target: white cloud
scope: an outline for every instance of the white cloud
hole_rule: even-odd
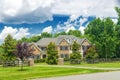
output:
[[[43,32],[52,33],[52,26],[49,26],[45,28],[41,31]]]
[[[5,26],[4,27],[4,28],[0,34],[0,41],[3,41],[5,37],[9,34],[10,34],[14,37],[13,38],[17,39],[17,40],[22,38],[23,37],[30,35],[31,34],[27,31],[30,29],[26,28],[19,28],[19,29],[11,27]]]
[[[66,33],[70,31],[71,30],[75,30],[75,27],[71,26],[72,27],[68,27],[66,31]]]
[[[117,15],[114,9],[115,6],[119,6],[118,1],[119,0],[73,0],[75,1],[71,0],[57,0],[56,4],[55,4],[53,9],[52,10],[53,13],[58,14],[66,14],[73,15],[72,18],[73,18],[80,15],[86,16],[90,16],[93,15],[91,16],[103,17],[107,17],[111,16],[112,17],[116,17]]]
[[[0,21],[4,23],[38,23],[43,22],[47,20],[52,20],[52,12],[51,14],[52,5],[54,2],[54,0],[46,0],[48,1],[42,0],[0,0]]]
[[[78,16],[82,15],[83,16],[89,16],[106,17],[117,17],[117,15],[114,8],[115,6],[119,6],[118,0],[73,0],[75,1],[71,0],[0,0],[0,22],[7,23],[36,23],[40,23],[44,22],[48,20],[52,20],[53,13],[54,14],[64,14],[71,15],[71,20],[75,20]]]
[[[81,17],[79,21],[81,26],[82,26],[82,24],[87,21],[89,20],[85,17],[82,18]]]
[[[30,30],[27,28],[19,28],[16,33],[16,34],[12,36],[16,39],[22,39],[20,38],[25,37],[31,34],[28,32]]]
[[[117,18],[112,18],[112,20],[115,24],[119,21],[118,20]]]
[[[54,30],[55,32],[61,32],[62,31],[68,32],[69,30],[76,30],[76,29],[80,30],[82,34],[84,34],[84,29],[85,29],[85,27],[87,26],[88,23],[90,23],[88,22],[88,17],[77,17],[77,18],[73,18],[71,19],[71,16],[70,19],[69,19],[66,22],[64,22],[64,24],[58,24],[55,30]],[[84,23],[86,23],[84,24]],[[86,24],[86,25],[85,25]]]
[[[83,35],[84,33],[85,27],[81,26],[80,26],[79,30],[80,30]]]

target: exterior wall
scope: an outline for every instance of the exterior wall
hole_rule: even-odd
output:
[[[67,41],[63,39],[58,46],[58,54],[60,58],[61,56],[59,55],[63,54],[67,54],[70,55],[70,49],[69,45]],[[60,46],[67,46],[68,48],[68,50],[60,50]]]
[[[29,46],[35,50],[33,52],[34,58],[41,58],[42,60],[43,56],[40,50],[33,44],[32,44]]]
[[[70,46],[69,43],[64,39],[57,45],[56,46],[56,50],[58,51],[58,55],[60,59],[62,54],[64,55],[68,55],[70,57],[71,52],[72,54],[72,50],[70,48],[71,44]],[[38,55],[38,53],[41,57],[42,59],[44,55],[45,57],[46,55],[46,49],[43,49],[47,47],[46,46],[44,47],[39,47],[42,51],[41,53],[40,51],[34,44],[30,47],[35,47],[35,50],[33,54]],[[80,52],[83,58],[84,56],[86,53],[85,53],[87,49],[83,49],[83,46],[87,47],[91,45],[89,41],[88,40],[84,40],[81,46],[80,47]],[[62,50],[61,51],[60,46],[67,46],[68,48],[68,50]]]
[[[90,42],[89,42],[86,40],[84,40],[81,46],[81,53],[83,58],[87,53],[86,54],[87,49],[91,46]]]
[[[86,46],[90,46],[90,44],[86,39],[82,44],[82,45]]]
[[[36,46],[32,44],[31,47],[32,48],[34,48],[34,50],[33,54],[36,55],[40,55],[41,52],[40,51]]]

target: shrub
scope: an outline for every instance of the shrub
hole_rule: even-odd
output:
[[[82,57],[80,53],[72,53],[70,56],[70,63],[73,64],[80,64],[81,60]]]
[[[98,53],[96,51],[95,46],[90,47],[87,51],[86,60],[88,63],[94,63],[96,61],[94,60],[98,58]]]

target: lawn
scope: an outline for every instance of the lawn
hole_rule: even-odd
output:
[[[95,73],[97,72],[107,72],[104,70],[100,70],[86,69],[72,68],[63,68],[65,67],[61,68],[59,67],[45,66],[35,66],[33,67],[24,67],[24,71],[19,71],[20,69],[20,67],[8,67],[6,68],[0,67],[0,80],[26,80],[36,78],[44,78],[49,77],[64,76],[70,75],[81,74]]]
[[[83,66],[88,67],[92,67],[105,68],[120,68],[120,62],[111,62],[101,63],[89,64],[85,63],[77,64],[69,64],[68,62],[64,64],[66,65],[79,66],[85,67]]]

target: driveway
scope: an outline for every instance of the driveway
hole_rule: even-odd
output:
[[[98,73],[88,74],[78,75],[66,76],[60,77],[48,78],[34,79],[37,80],[120,80],[120,71],[116,71],[114,72],[110,72]]]

